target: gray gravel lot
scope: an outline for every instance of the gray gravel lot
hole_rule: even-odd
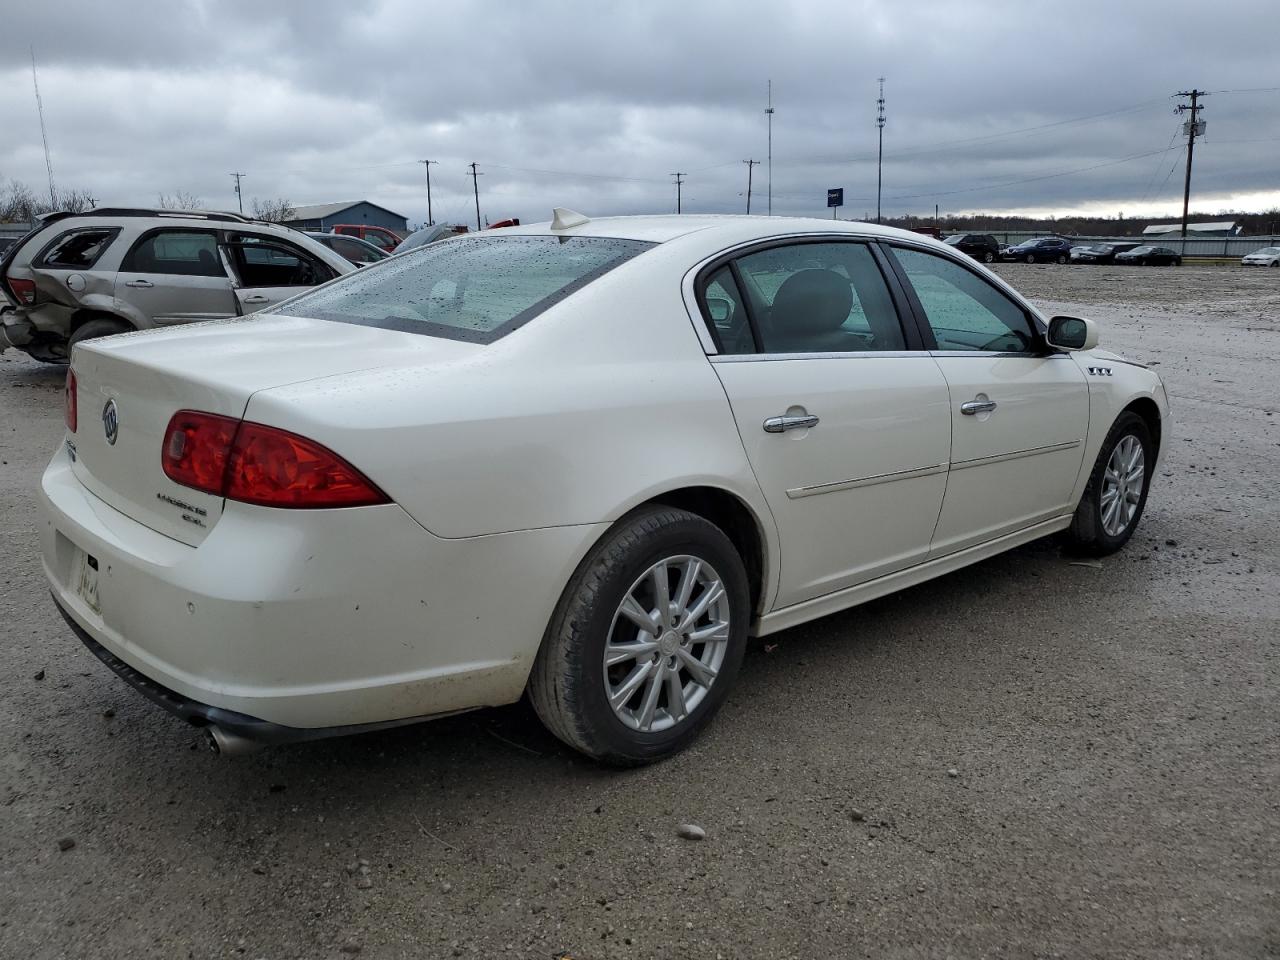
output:
[[[1254,958],[1280,955],[1280,495],[1280,270],[1002,266],[999,271],[1043,306],[1101,320],[1104,345],[1161,365],[1176,417],[1142,526],[1127,549],[1097,566],[1072,564],[1047,540],[907,592],[754,643],[728,707],[690,752],[656,767],[617,774],[594,767],[557,745],[523,705],[391,732],[223,759],[196,750],[193,732],[126,688],[71,636],[48,599],[37,553],[34,486],[62,431],[61,372],[5,352],[0,366],[0,957],[314,958],[537,957],[958,957]],[[702,842],[676,836],[684,822],[705,828]]]

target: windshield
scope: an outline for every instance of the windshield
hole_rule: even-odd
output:
[[[606,272],[654,245],[640,241],[591,237],[507,236],[455,239],[431,244],[372,266],[340,282],[292,300],[279,313],[481,343],[492,343]]]
[[[1135,254],[1144,254],[1152,252],[1154,248],[1150,246],[1139,246],[1128,251],[1128,253]]]
[[[1280,255],[1280,247],[1268,247],[1255,251],[1253,255],[1267,255],[1269,256]]]

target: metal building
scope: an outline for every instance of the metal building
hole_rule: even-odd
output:
[[[354,224],[386,227],[404,237],[408,232],[407,218],[388,209],[367,201],[355,201],[302,206],[295,208],[295,217],[283,223],[288,226],[303,230],[325,232],[340,224]]]

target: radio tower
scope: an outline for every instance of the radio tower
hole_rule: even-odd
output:
[[[884,88],[885,78],[881,77],[877,79],[879,84],[879,95],[877,101],[877,122],[879,144],[878,149],[877,180],[877,213],[876,220],[877,224],[881,223],[882,162],[883,152],[883,130],[886,122]]]
[[[767,160],[767,215],[772,216],[772,169],[771,164],[772,120],[774,112],[771,95],[771,79],[768,80],[767,107],[765,111],[767,118],[768,131]]]

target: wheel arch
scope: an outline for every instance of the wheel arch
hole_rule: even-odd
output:
[[[124,323],[134,330],[140,329],[134,319],[125,314],[110,311],[97,307],[87,307],[76,310],[71,316],[68,332],[68,338],[73,335],[86,324],[94,320],[110,320]]]
[[[1121,413],[1128,411],[1134,412],[1144,420],[1152,437],[1157,456],[1161,448],[1162,432],[1161,427],[1162,423],[1159,407],[1153,399],[1144,396],[1136,398],[1124,407]]]
[[[702,485],[676,488],[653,496],[633,507],[629,512],[658,504],[684,510],[702,517],[720,528],[729,538],[742,558],[748,577],[752,608],[757,615],[763,613],[763,606],[767,596],[767,579],[771,568],[768,562],[768,540],[762,520],[742,498],[725,488]]]

